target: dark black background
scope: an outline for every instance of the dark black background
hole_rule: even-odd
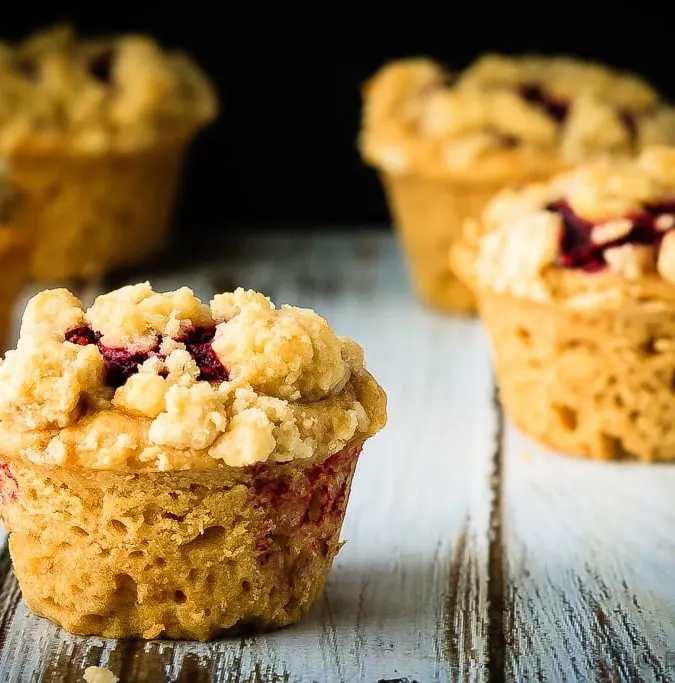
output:
[[[66,10],[39,11],[33,3],[13,3],[0,31],[14,41],[35,28],[68,19],[86,34],[131,31],[153,33],[164,45],[187,49],[214,78],[223,103],[220,119],[200,135],[191,152],[178,219],[183,226],[297,225],[317,228],[328,224],[356,226],[389,220],[375,173],[361,164],[355,145],[360,113],[359,85],[386,60],[402,56],[427,54],[460,68],[482,51],[573,53],[643,73],[670,96],[675,96],[673,32],[648,3],[632,9],[630,15],[615,10],[596,25],[589,25],[590,2],[581,14],[568,5],[542,4],[540,12],[513,10],[501,18],[486,4],[481,12],[459,12],[454,2],[444,11],[409,3],[406,8],[330,8],[277,11],[231,9],[231,3],[216,3],[206,10],[204,4],[182,2],[173,11],[165,5],[123,13],[114,3],[91,3]]]

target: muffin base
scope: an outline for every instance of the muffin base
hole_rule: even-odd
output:
[[[407,257],[413,286],[420,299],[431,306],[442,311],[464,314],[474,314],[476,310],[476,303],[470,289],[458,279],[450,263],[449,256],[451,245],[462,237],[464,223],[467,218],[478,216],[490,198],[503,187],[503,183],[497,184],[468,184],[449,179],[428,178],[412,175],[398,175],[383,173],[382,178],[399,237]]]
[[[615,310],[563,308],[553,303],[539,303],[481,289],[479,293],[480,311],[491,340],[501,398],[506,414],[522,431],[550,448],[569,454],[599,459],[637,459],[648,462],[675,459],[675,341],[675,310],[638,303]]]
[[[75,277],[97,276],[114,267],[133,265],[161,251],[166,243],[183,155],[183,146],[177,146],[158,151],[96,156],[71,156],[19,153],[11,159],[16,182],[29,196],[38,220],[36,243],[31,262],[31,275],[39,281],[50,281]]]
[[[43,467],[17,459],[5,463],[0,470],[0,510],[10,534],[9,548],[24,600],[32,611],[57,623],[73,633],[120,638],[131,637],[205,640],[233,632],[266,630],[282,627],[301,619],[321,592],[339,545],[339,536],[354,471],[362,446],[351,447],[321,462],[295,461],[289,463],[200,471],[125,473]]]

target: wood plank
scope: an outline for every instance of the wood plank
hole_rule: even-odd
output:
[[[390,423],[385,431],[368,444],[360,461],[342,536],[348,541],[336,560],[323,597],[303,623],[276,633],[209,644],[120,642],[72,636],[29,613],[20,601],[14,580],[7,574],[0,596],[0,680],[80,681],[86,665],[107,666],[126,681],[411,681],[483,680],[487,679],[489,526],[491,522],[490,483],[497,425],[491,397],[492,385],[485,338],[478,323],[440,317],[421,308],[411,296],[396,245],[386,232],[347,236],[328,233],[317,237],[276,235],[230,243],[222,259],[151,273],[156,289],[168,289],[187,283],[203,298],[239,284],[266,292],[276,301],[315,307],[340,333],[352,336],[364,345],[369,366],[389,393]],[[129,274],[129,280],[143,279],[144,274]]]
[[[620,681],[670,681],[675,679],[675,510],[673,503],[675,470],[672,466],[590,462],[552,453],[530,441],[507,423],[504,444],[504,531],[506,583],[504,610],[507,678],[511,680]]]

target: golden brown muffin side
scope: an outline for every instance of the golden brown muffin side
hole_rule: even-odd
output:
[[[10,551],[23,596],[31,610],[58,623],[73,633],[118,638],[133,637],[207,640],[221,635],[279,628],[301,619],[320,593],[339,545],[339,536],[360,445],[328,457],[217,470],[128,473],[52,467],[11,458],[0,470],[0,506],[10,537]]]

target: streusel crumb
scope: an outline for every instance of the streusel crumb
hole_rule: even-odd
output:
[[[532,299],[566,299],[573,305],[597,305],[603,302],[614,307],[623,299],[675,300],[671,285],[675,277],[675,257],[672,253],[675,206],[675,148],[651,147],[634,160],[596,162],[520,191],[508,190],[498,195],[486,206],[479,229],[471,225],[471,232],[479,234],[473,267],[477,285]]]
[[[208,307],[187,288],[156,294],[147,282],[100,295],[88,311],[67,289],[46,290],[27,304],[17,349],[8,352],[0,368],[0,432],[7,447],[36,462],[104,469],[127,468],[157,470],[249,465],[267,461],[285,462],[295,458],[328,457],[380,430],[385,420],[385,395],[364,367],[362,350],[354,341],[336,336],[323,318],[310,310],[287,306],[277,308],[261,294],[241,289],[216,296]]]
[[[48,31],[39,33],[16,46],[0,43],[0,151],[65,149],[69,152],[99,153],[111,150],[131,151],[186,139],[198,128],[215,117],[218,107],[217,98],[207,77],[187,56],[179,52],[165,51],[151,38],[136,35],[86,40],[79,40],[70,26],[58,26]]]
[[[90,666],[85,670],[83,679],[88,683],[116,683],[120,680],[108,669],[95,666]]]
[[[536,170],[543,177],[545,171],[603,155],[630,156],[645,145],[675,143],[675,110],[666,104],[649,84],[633,74],[618,71],[603,65],[566,57],[554,57],[485,55],[460,74],[448,73],[430,59],[403,59],[386,64],[364,87],[364,114],[361,144],[364,155],[372,163],[389,173],[408,173],[414,170],[433,176],[463,177],[480,167],[478,179],[487,182],[497,177],[530,176]]]

